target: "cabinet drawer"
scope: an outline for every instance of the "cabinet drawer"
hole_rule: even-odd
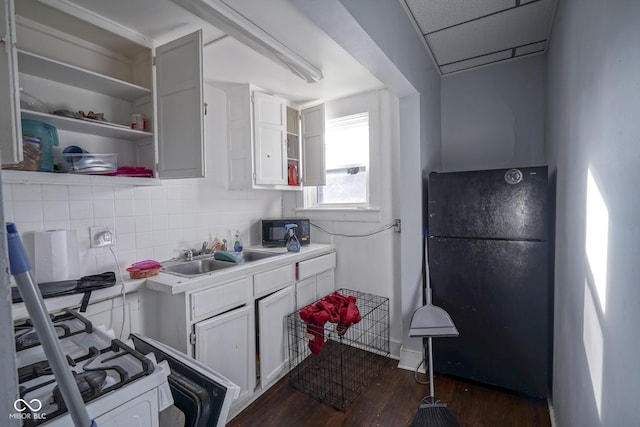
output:
[[[299,262],[297,265],[297,280],[302,280],[306,278],[336,267],[336,254],[333,253],[328,254],[304,261]]]
[[[190,295],[191,321],[197,321],[210,317],[246,303],[251,297],[251,279],[247,276],[205,290],[194,292]]]
[[[261,297],[271,292],[282,288],[292,283],[293,281],[293,265],[287,265],[280,267],[262,273],[254,274],[254,297]]]

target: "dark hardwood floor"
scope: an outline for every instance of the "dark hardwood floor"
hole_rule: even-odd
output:
[[[412,372],[397,368],[397,360],[384,358],[383,366],[376,376],[372,377],[367,387],[344,412],[336,410],[292,388],[285,377],[227,424],[232,427],[249,426],[272,426],[276,427],[301,426],[315,427],[358,426],[408,426],[415,416],[420,399],[428,394],[429,386],[416,383]],[[532,399],[493,388],[448,377],[435,375],[436,396],[447,403],[449,409],[462,427],[551,427],[546,401]]]

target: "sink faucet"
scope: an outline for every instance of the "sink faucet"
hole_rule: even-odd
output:
[[[189,249],[184,252],[184,254],[186,261],[192,261],[193,259],[193,251]]]

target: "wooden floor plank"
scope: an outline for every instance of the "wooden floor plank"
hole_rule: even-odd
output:
[[[429,386],[416,383],[413,372],[397,368],[397,360],[384,358],[383,367],[373,376],[365,389],[345,411],[339,411],[308,396],[290,386],[286,377],[281,380],[229,423],[230,427],[263,426],[281,427],[286,426],[323,427],[381,426],[385,427],[408,426],[415,416],[420,399],[429,393]],[[463,427],[551,427],[546,401],[529,398],[503,390],[446,376],[435,375],[436,396],[447,403],[449,409]]]

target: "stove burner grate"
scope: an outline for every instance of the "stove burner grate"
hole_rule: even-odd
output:
[[[107,376],[107,370],[93,370],[95,371],[83,372],[74,375],[74,378],[82,397],[85,402],[89,401],[99,395],[101,391],[105,388]],[[64,403],[58,386],[53,389],[53,402],[59,405]]]
[[[143,377],[151,374],[154,370],[154,363],[142,354],[116,338],[107,346],[101,350],[92,345],[85,354],[75,359],[67,357],[70,367],[74,368],[74,376],[84,402],[87,403],[114,390],[118,389]],[[27,399],[30,393],[37,393],[39,389],[55,383],[48,361],[44,360],[19,369],[20,394],[21,398]],[[58,387],[54,386],[49,399],[50,403],[47,413],[47,421],[68,412]],[[25,419],[22,427],[34,427],[44,422],[43,420]],[[34,380],[43,376],[43,381],[30,387],[21,385],[28,381]]]
[[[93,326],[89,320],[74,312],[68,310],[58,315],[49,315],[56,331],[58,338],[64,338],[83,333],[93,333]],[[15,325],[14,330],[15,344],[16,352],[40,345],[40,340],[31,320],[28,319]]]

